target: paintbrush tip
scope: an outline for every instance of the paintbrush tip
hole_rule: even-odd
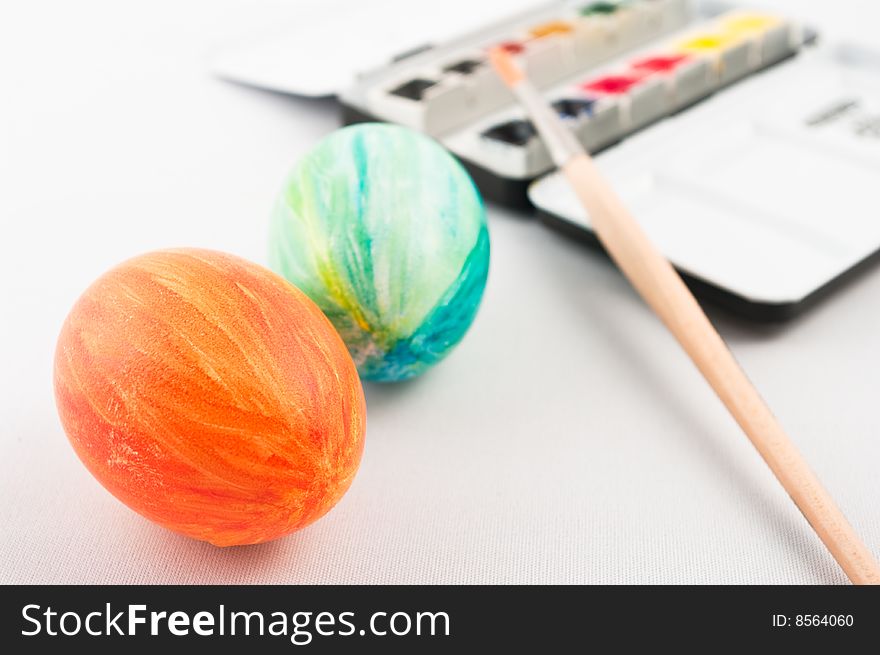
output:
[[[513,87],[524,79],[523,72],[514,60],[511,54],[501,46],[496,46],[489,50],[488,57],[493,68],[505,84],[509,87]]]

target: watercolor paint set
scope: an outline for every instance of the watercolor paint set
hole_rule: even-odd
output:
[[[404,125],[432,136],[462,161],[487,199],[513,207],[534,209],[546,223],[584,241],[594,241],[590,221],[555,168],[532,123],[488,63],[488,50],[499,45],[512,54],[576,137],[586,147],[654,241],[699,294],[755,319],[783,319],[805,308],[880,250],[880,222],[870,211],[880,167],[880,56],[853,44],[823,45],[814,31],[787,17],[742,4],[680,0],[558,1],[478,27],[429,47],[419,47],[359,75],[337,94],[345,122],[376,120]],[[277,60],[294,56],[275,43],[239,50],[214,67],[223,77],[284,92],[321,95],[317,85],[288,72]]]
[[[512,19],[441,46],[417,52],[365,76],[339,96],[348,121],[377,119],[405,125],[434,136],[466,163],[487,197],[506,204],[528,205],[527,184],[553,168],[550,158],[535,130],[487,62],[487,50],[499,44],[517,56],[530,80],[541,89],[588,150],[595,154],[717,92],[796,54],[805,41],[804,31],[794,23],[773,15],[734,9],[725,11],[684,0],[632,0],[628,2],[587,2],[558,4]]]

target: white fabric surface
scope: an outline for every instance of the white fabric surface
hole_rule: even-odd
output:
[[[470,334],[448,360],[420,380],[397,386],[368,386],[368,438],[362,467],[350,492],[330,515],[297,534],[270,544],[222,550],[172,534],[133,513],[105,492],[77,460],[62,432],[54,407],[51,367],[55,340],[64,316],[80,292],[107,267],[139,252],[165,246],[191,245],[223,249],[265,263],[268,212],[288,167],[319,137],[338,126],[333,103],[291,99],[228,85],[206,76],[203,55],[213,43],[296,12],[296,2],[267,1],[33,2],[5,3],[0,13],[0,222],[0,527],[0,583],[843,583],[845,578],[749,444],[679,349],[607,261],[523,218],[494,207],[490,211],[493,257],[484,303]],[[721,332],[873,553],[880,555],[880,496],[877,483],[880,371],[880,270],[862,276],[798,321],[774,329],[746,324],[713,313]],[[777,3],[817,17],[820,27],[867,32],[875,2],[798,2]]]

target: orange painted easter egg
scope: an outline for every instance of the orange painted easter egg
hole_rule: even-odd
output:
[[[273,272],[234,256],[206,250],[168,250],[141,255],[103,274],[77,301],[62,328],[55,356],[55,396],[62,424],[79,458],[103,486],[132,509],[171,530],[221,546],[263,543],[302,528],[325,514],[346,492],[357,470],[363,449],[365,426],[364,396],[353,361],[333,326],[307,296]]]

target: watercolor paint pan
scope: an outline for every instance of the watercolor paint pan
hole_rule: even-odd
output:
[[[482,138],[493,140],[502,143],[518,146],[524,146],[537,136],[536,130],[533,124],[529,121],[522,119],[515,119],[492,127],[482,133]]]
[[[436,81],[420,78],[414,78],[390,90],[390,94],[411,100],[418,101],[424,97],[426,91],[436,85]]]
[[[597,100],[590,98],[562,98],[552,102],[551,105],[558,115],[564,119],[577,119],[591,116]]]
[[[443,67],[443,72],[448,73],[457,73],[463,75],[469,75],[477,69],[486,65],[485,60],[469,59],[463,59],[447,65]]]

